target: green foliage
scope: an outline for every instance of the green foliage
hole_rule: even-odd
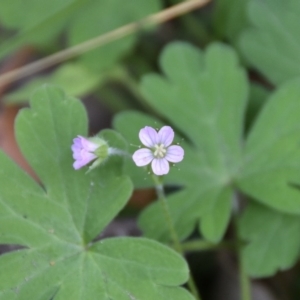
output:
[[[300,75],[299,67],[300,61],[300,45],[299,30],[300,22],[299,18],[300,10],[300,2],[297,0],[279,1],[281,0],[268,0],[262,1],[258,0],[254,0],[249,2],[248,13],[252,27],[245,31],[242,36],[240,42],[242,50],[247,59],[252,65],[256,69],[269,79],[274,84],[279,84]]]
[[[72,62],[62,63],[53,71],[16,84],[6,95],[6,86],[1,90],[4,104],[19,104],[31,97],[30,107],[22,110],[16,120],[16,137],[22,152],[40,180],[36,182],[11,161],[4,153],[0,152],[0,245],[15,244],[19,249],[0,256],[0,300],[66,300],[70,299],[149,300],[157,299],[192,300],[191,293],[178,286],[186,283],[189,273],[186,261],[171,249],[159,243],[172,244],[169,227],[159,201],[152,203],[138,217],[139,225],[147,238],[98,238],[105,228],[122,210],[131,195],[133,187],[148,188],[154,185],[149,166],[139,169],[126,153],[133,154],[141,143],[138,137],[139,130],[145,126],[159,128],[170,124],[176,132],[175,142],[184,147],[185,157],[181,163],[171,165],[170,173],[163,178],[171,217],[180,240],[186,239],[197,229],[202,240],[189,241],[183,245],[183,249],[218,247],[234,243],[237,256],[241,258],[241,298],[248,298],[245,271],[252,277],[266,277],[291,267],[299,260],[300,242],[300,75],[299,0],[217,0],[206,9],[167,23],[153,35],[140,32],[125,37],[121,35],[114,41],[80,55]],[[167,1],[127,0],[67,0],[1,0],[0,5],[1,33],[0,57],[4,62],[4,71],[24,60],[21,52],[5,61],[9,54],[25,46],[33,47],[39,56],[77,45],[159,11],[164,7],[182,2],[178,0]],[[80,96],[90,94],[114,110],[135,109],[151,112],[152,116],[134,110],[119,113],[114,119],[113,125],[122,135],[113,130],[102,130],[98,135],[108,143],[115,153],[89,173],[87,167],[77,171],[72,168],[71,141],[78,135],[86,136],[88,120],[83,106],[78,100],[67,95]],[[173,42],[166,45],[159,59],[161,73],[144,75],[139,88],[135,82],[144,74],[157,69],[156,56],[163,45],[179,37],[207,49],[203,50],[184,42]],[[103,158],[108,148],[104,147],[98,154]],[[230,240],[221,242],[226,232]],[[217,39],[229,44],[211,43]],[[54,85],[35,89],[46,83]],[[133,48],[138,36],[140,42]]]
[[[300,128],[299,118],[300,110],[300,103],[299,99],[300,91],[300,80],[298,79],[289,82],[284,85],[270,97],[257,119],[246,141],[244,155],[244,163],[238,181],[238,185],[242,191],[255,198],[263,203],[280,211],[295,214],[300,214],[300,193],[295,187],[299,182],[300,152],[299,150],[300,138],[299,132]]]
[[[184,283],[188,277],[188,269],[184,260],[172,250],[154,241],[142,238],[111,238],[98,241],[94,240],[124,206],[132,192],[132,185],[128,177],[122,175],[122,157],[118,156],[109,159],[105,166],[85,175],[85,170],[75,171],[72,167],[71,143],[75,135],[87,135],[87,120],[85,111],[82,105],[77,99],[67,96],[58,88],[46,86],[36,91],[30,102],[31,107],[21,111],[17,118],[16,125],[17,140],[24,155],[40,179],[41,185],[35,182],[2,153],[0,155],[0,178],[1,186],[0,209],[0,244],[17,244],[24,247],[20,250],[8,253],[0,256],[0,268],[6,272],[0,272],[0,299],[22,300],[35,299],[47,300],[74,299],[144,299],[148,300],[159,299],[181,299],[191,300],[192,296],[187,291],[176,286]],[[100,134],[111,146],[126,150],[126,144],[120,135],[111,130],[106,130]]]
[[[160,0],[140,0],[137,6],[135,0],[126,1],[126,6],[122,0],[98,1],[71,0],[63,1],[58,0],[52,1],[30,0],[25,2],[21,0],[4,0],[0,2],[0,17],[4,24],[8,27],[19,30],[18,34],[10,39],[0,47],[0,56],[1,58],[10,52],[25,44],[43,45],[48,44],[55,37],[62,32],[63,28],[66,32],[68,45],[71,46],[87,40],[110,31],[128,23],[138,20],[160,9]],[[113,66],[120,57],[133,45],[135,38],[132,36],[127,38],[121,39],[106,46],[83,55],[82,60],[87,66],[98,71]],[[114,17],[117,11],[119,16]]]
[[[49,84],[58,85],[63,88],[66,93],[75,96],[80,96],[85,94],[89,92],[95,88],[103,79],[95,73],[89,70],[81,64],[75,63],[70,63],[68,64],[64,64],[56,70],[50,75],[41,76],[37,78],[32,80],[28,83],[24,85],[17,90],[6,94],[3,98],[6,103],[9,104],[21,103],[29,99],[30,97],[37,88],[44,84]]]
[[[283,270],[291,267],[297,260],[299,255],[300,245],[299,233],[300,229],[300,221],[299,216],[294,216],[281,213],[253,203],[245,211],[240,222],[240,234],[243,239],[251,242],[243,249],[242,258],[249,275],[255,277],[270,276],[277,272],[278,269]]]
[[[271,92],[262,85],[255,83],[251,83],[250,87],[250,91],[248,107],[246,113],[246,130],[250,130],[249,129],[254,122],[259,112],[265,103]]]
[[[299,183],[300,155],[299,149],[300,139],[300,125],[299,121],[300,109],[300,79],[289,82],[273,93],[266,101],[265,107],[254,109],[257,116],[248,136],[244,138],[243,127],[248,91],[248,86],[245,74],[239,66],[235,53],[229,47],[219,44],[213,44],[203,53],[186,43],[172,43],[163,51],[160,62],[165,76],[149,75],[142,80],[141,89],[148,103],[160,113],[165,120],[174,125],[187,138],[181,144],[185,150],[185,159],[176,167],[172,168],[170,173],[166,178],[166,184],[182,187],[181,191],[171,194],[168,198],[171,213],[177,232],[181,239],[186,238],[198,223],[205,238],[213,242],[220,241],[230,219],[235,199],[239,193],[250,196],[256,201],[260,202],[277,211],[272,211],[256,204],[256,212],[261,208],[260,216],[269,210],[275,219],[282,216],[287,224],[294,224],[298,217],[282,213],[300,214],[300,194],[297,187]],[[248,272],[255,276],[265,276],[292,265],[296,258],[295,253],[299,240],[284,239],[290,249],[285,259],[275,261],[277,252],[269,248],[270,260],[264,256],[264,249],[270,247],[267,240],[261,239],[251,242],[244,252],[244,258]],[[140,218],[140,225],[147,236],[164,241],[169,239],[168,233],[158,202],[145,209]],[[137,113],[124,113],[116,118],[115,126],[131,141],[137,142],[138,132],[141,126],[152,126],[157,122]],[[254,224],[256,220],[255,216],[250,220],[242,222],[242,236],[247,240],[247,226],[251,228],[250,221]],[[252,264],[256,250],[264,261],[260,269],[257,264]],[[251,94],[259,94],[262,100],[269,95],[264,89]],[[133,179],[136,185],[140,187],[140,180]],[[275,222],[270,216],[270,223]],[[262,234],[257,230],[256,235]]]
[[[215,44],[209,47],[205,54],[185,43],[174,43],[166,48],[161,55],[161,66],[168,79],[157,75],[149,75],[144,78],[141,88],[144,95],[148,102],[156,109],[171,123],[184,133],[190,143],[184,143],[185,159],[180,165],[180,172],[171,172],[169,180],[176,177],[174,184],[185,186],[184,197],[176,195],[170,197],[170,207],[176,227],[179,232],[190,233],[197,221],[201,219],[200,225],[205,238],[216,242],[220,240],[227,226],[231,212],[231,202],[232,194],[230,186],[240,164],[241,154],[240,141],[242,137],[243,115],[246,103],[248,90],[246,77],[244,71],[239,67],[236,55],[230,48],[220,44]],[[144,230],[148,235],[148,224],[152,218],[159,214],[157,204],[144,212],[141,223]],[[167,230],[163,224],[157,220],[154,224],[149,224],[156,230],[150,231],[157,237],[167,235]],[[125,123],[116,127],[131,141],[132,136],[127,136],[129,129],[123,130]],[[126,126],[136,128],[131,130],[137,136],[139,128],[132,122]]]
[[[235,44],[240,34],[244,28],[248,25],[247,12],[247,7],[250,0],[217,0],[215,4],[215,8],[213,12],[213,26],[214,30],[218,37],[223,39],[227,39]]]

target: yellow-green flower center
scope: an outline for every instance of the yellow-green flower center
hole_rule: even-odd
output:
[[[164,145],[162,144],[156,144],[154,147],[154,156],[157,158],[162,158],[166,155],[166,151],[167,151]]]

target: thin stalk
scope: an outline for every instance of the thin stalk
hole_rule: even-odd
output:
[[[214,244],[210,242],[203,240],[191,240],[193,241],[188,241],[181,244],[183,251],[198,251],[213,250],[223,248],[233,248],[235,247],[235,243],[230,241],[224,241],[218,244]]]
[[[157,195],[162,206],[165,218],[172,240],[175,249],[178,253],[183,254],[183,250],[179,241],[179,239],[174,227],[173,223],[169,210],[167,201],[165,196],[164,191],[162,184],[156,184],[156,189]]]
[[[15,70],[8,72],[0,76],[0,86],[7,83],[23,78],[27,76],[45,69],[56,64],[75,57],[99,47],[103,46],[114,41],[134,33],[165,22],[179,16],[194,10],[210,2],[212,0],[189,0],[161,11],[155,14],[150,15],[142,20],[125,25],[102,35],[61,51]]]
[[[238,246],[239,258],[239,274],[240,288],[240,292],[241,300],[250,300],[252,299],[251,294],[251,282],[247,274],[241,257],[242,247],[240,246]]]
[[[162,205],[162,207],[171,237],[176,251],[183,256],[184,256],[184,252],[181,245],[176,231],[174,225],[169,209],[169,208],[164,191],[164,189],[161,181],[159,177],[154,175],[152,176],[154,181],[158,199]],[[194,296],[196,300],[201,300],[200,294],[199,293],[197,289],[193,278],[191,272],[187,283],[189,288],[191,292]]]
[[[240,195],[237,191],[234,196],[233,203],[233,219],[235,230],[236,250],[238,255],[239,263],[239,273],[240,295],[240,299],[243,300],[251,300],[251,282],[246,272],[244,264],[242,257],[242,251],[244,246],[242,242],[240,241],[238,233],[238,214],[240,210],[240,203],[239,199]]]

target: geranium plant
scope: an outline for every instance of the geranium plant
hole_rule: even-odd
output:
[[[239,295],[237,299],[256,300],[254,290],[270,294],[270,299],[299,299],[300,203],[300,34],[300,0],[187,0],[161,0],[53,1],[40,0],[36,1],[2,0],[0,4],[0,57],[4,72],[0,77],[1,112],[0,119],[0,211],[0,300],[230,300],[223,295]],[[18,110],[13,130],[20,154],[15,145],[7,151],[4,139],[10,131],[5,122],[8,112]],[[226,280],[234,284],[222,284],[222,274],[234,274]],[[270,278],[257,284],[256,278]],[[128,219],[134,231],[127,229]]]

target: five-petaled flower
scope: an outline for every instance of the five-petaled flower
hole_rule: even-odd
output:
[[[81,136],[79,136],[73,139],[73,143],[71,148],[73,152],[73,158],[76,160],[73,164],[74,169],[77,170],[95,160],[94,164],[90,168],[90,169],[100,164],[108,155],[108,146],[106,142],[102,139],[97,137],[88,139]]]
[[[184,155],[184,151],[182,147],[177,145],[171,145],[173,141],[174,137],[174,133],[173,129],[169,126],[165,126],[161,128],[158,132],[151,127],[147,126],[140,130],[139,135],[140,141],[148,148],[142,148],[136,151],[133,155],[133,160],[137,166],[145,166],[151,163],[152,169],[154,174],[159,175],[166,175],[169,171],[169,162],[173,163],[177,163],[183,160]]]

